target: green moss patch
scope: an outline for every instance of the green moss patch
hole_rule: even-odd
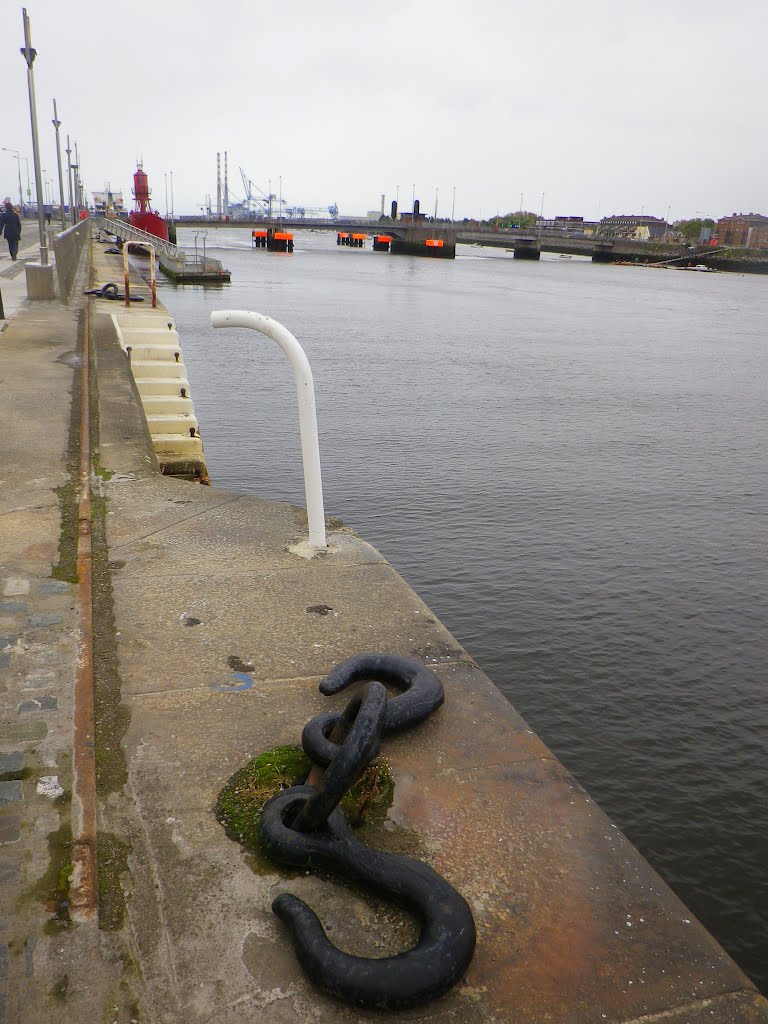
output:
[[[64,484],[56,489],[60,510],[60,532],[58,558],[57,564],[53,566],[51,574],[53,578],[71,583],[78,583],[77,566],[78,532],[78,500],[76,479],[70,466],[70,479]]]
[[[58,829],[48,835],[49,865],[42,877],[28,889],[26,895],[41,901],[52,916],[46,924],[45,931],[50,934],[57,934],[71,925],[69,910],[70,877],[73,869],[71,860],[72,846],[72,833],[69,813],[64,813]]]
[[[97,864],[99,915],[99,929],[109,931],[115,931],[122,928],[125,920],[126,902],[120,879],[122,874],[129,871],[128,860],[130,849],[129,843],[112,833],[97,832]]]
[[[263,806],[273,796],[285,789],[303,782],[311,769],[311,762],[300,746],[287,745],[275,748],[256,757],[232,776],[220,792],[215,810],[216,816],[230,838],[239,843],[253,856],[248,861],[257,872],[261,870],[263,853],[258,834]],[[385,760],[379,759],[370,765],[342,800],[341,806],[352,826],[380,824],[386,817],[394,795],[394,783],[389,765]]]

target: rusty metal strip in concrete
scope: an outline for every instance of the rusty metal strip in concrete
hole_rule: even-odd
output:
[[[78,544],[77,564],[80,623],[78,666],[75,691],[74,734],[74,838],[72,850],[73,878],[70,894],[70,914],[80,920],[87,919],[97,911],[98,900],[96,854],[96,793],[93,648],[90,494],[90,451],[89,358],[90,337],[89,310],[87,304],[83,310],[81,341],[81,379]]]

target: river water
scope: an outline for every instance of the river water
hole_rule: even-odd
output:
[[[305,346],[315,377],[327,513],[340,516],[382,551],[464,645],[552,749],[759,986],[768,991],[768,799],[766,795],[766,624],[768,620],[768,458],[768,364],[765,326],[767,278],[593,265],[589,260],[545,257],[538,263],[515,261],[505,250],[461,246],[455,262],[391,256],[336,247],[334,233],[298,232],[293,256],[251,250],[248,230],[210,230],[205,243],[232,272],[232,284],[221,289],[161,284],[161,298],[177,319],[212,480],[220,486],[304,504],[294,387],[285,359],[274,344],[252,333],[211,330],[207,314],[218,308],[252,308],[282,321]],[[194,231],[180,230],[180,243],[192,245]]]

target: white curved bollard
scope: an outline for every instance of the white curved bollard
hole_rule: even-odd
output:
[[[327,548],[315,400],[312,372],[305,352],[295,337],[280,323],[262,314],[244,310],[223,310],[212,312],[210,316],[211,325],[215,328],[236,327],[247,328],[265,335],[275,341],[287,356],[293,369],[296,385],[309,531],[309,546],[316,548]]]

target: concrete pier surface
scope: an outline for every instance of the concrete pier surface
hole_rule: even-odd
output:
[[[329,523],[330,550],[311,559],[292,553],[306,529],[304,510],[160,475],[125,354],[117,346],[107,300],[91,299],[87,332],[73,296],[72,306],[23,307],[0,338],[0,377],[10,398],[0,406],[4,453],[0,501],[2,605],[0,609],[0,757],[8,768],[0,819],[0,1022],[140,1021],[155,1024],[412,1021],[518,1024],[643,1021],[670,1024],[768,1022],[768,1005],[738,968],[542,743],[428,608],[377,551],[341,524]],[[466,978],[446,996],[417,1010],[383,1013],[352,1009],[317,993],[298,967],[288,936],[269,908],[277,893],[294,891],[316,909],[334,942],[359,956],[381,957],[412,944],[416,927],[397,907],[324,877],[270,867],[226,837],[213,812],[220,788],[251,758],[280,744],[296,743],[308,718],[347,702],[318,694],[319,680],[342,659],[369,650],[421,657],[445,684],[446,704],[421,726],[383,742],[396,784],[388,819],[374,838],[383,846],[420,857],[445,876],[469,902],[477,923],[478,947]],[[65,509],[77,439],[69,418],[79,412],[78,344],[85,336],[91,351],[93,576],[96,782],[99,912],[67,921],[67,825],[71,812],[72,699],[79,652],[77,591],[62,568],[60,502]],[[110,259],[94,246],[90,285],[115,279]],[[54,775],[64,793],[52,798],[38,782]]]

